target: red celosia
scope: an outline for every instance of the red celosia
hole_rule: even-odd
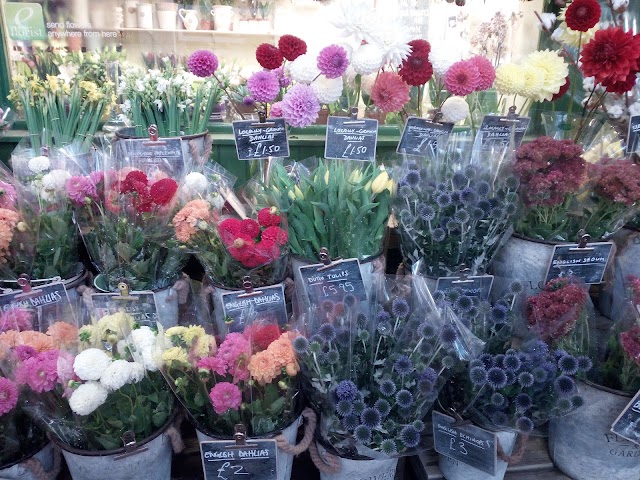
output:
[[[561,338],[569,334],[584,311],[587,299],[587,291],[583,288],[565,278],[559,278],[549,282],[539,294],[527,298],[526,305],[527,318],[530,329],[539,334],[542,340],[549,341]]]
[[[580,59],[582,63],[581,69],[585,77],[595,76],[596,83],[612,83],[625,81],[631,73],[637,73],[640,69],[640,36],[616,27],[597,31],[592,39],[584,46]]]
[[[410,87],[402,79],[398,74],[391,72],[381,72],[378,76],[371,91],[371,98],[374,103],[381,111],[386,113],[400,111],[410,98],[409,95]]]
[[[164,178],[152,184],[150,190],[150,194],[151,198],[156,205],[163,206],[169,204],[178,190],[178,185],[175,180],[168,178]]]
[[[245,219],[241,221],[241,232],[255,239],[259,235],[261,230],[260,227],[256,221],[252,219]]]
[[[571,140],[555,140],[548,137],[540,137],[522,146],[517,150],[514,171],[520,179],[521,188],[520,189],[521,197],[526,206],[538,206],[542,205],[553,206],[563,202],[567,194],[576,193],[584,184],[586,180],[586,163],[582,156],[582,148]]]
[[[595,192],[599,195],[612,202],[631,206],[640,201],[640,165],[636,164],[631,160],[627,159],[614,160],[605,157],[590,169],[590,174],[597,178],[597,182],[595,186]]]
[[[404,82],[413,86],[420,86],[425,84],[430,80],[433,75],[433,67],[429,60],[430,44],[425,40],[417,39],[408,43],[412,49],[411,53],[403,62],[398,72]]]
[[[283,56],[286,60],[293,61],[301,55],[307,53],[307,45],[305,41],[293,35],[287,34],[280,37],[278,43],[278,47]]]
[[[566,79],[565,84],[563,84],[558,92],[559,93],[554,94],[551,100],[552,101],[556,101],[567,93],[570,87],[570,76],[567,76]]]
[[[599,2],[596,0],[573,0],[567,9],[565,15],[565,20],[568,27],[572,30],[586,32],[593,27],[600,21],[601,9]]]
[[[280,215],[278,215],[278,211],[276,207],[265,207],[258,212],[258,221],[260,225],[264,227],[273,226],[279,226],[282,220]]]
[[[620,341],[623,349],[628,356],[640,366],[640,325],[636,325],[629,330],[620,334]]]
[[[256,52],[256,59],[260,65],[264,68],[268,70],[272,70],[276,69],[282,65],[283,61],[283,55],[278,48],[272,45],[267,43],[263,43],[257,47]]]

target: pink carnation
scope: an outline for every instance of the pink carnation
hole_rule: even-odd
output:
[[[18,399],[18,389],[16,384],[12,381],[4,377],[0,377],[0,415],[4,415],[12,410],[16,407]]]
[[[478,55],[469,59],[469,62],[477,68],[479,75],[479,80],[478,85],[476,89],[480,91],[486,90],[490,88],[495,80],[496,74],[495,69],[492,63],[486,58],[482,56]]]
[[[227,373],[227,367],[226,363],[222,358],[216,357],[206,357],[201,359],[197,362],[197,366],[199,369],[208,370],[222,376]]]
[[[0,315],[0,332],[4,332],[8,330],[12,330],[23,331],[32,329],[32,320],[33,314],[27,310],[22,308],[15,308],[5,312]]]
[[[469,60],[454,63],[445,73],[444,82],[446,89],[451,93],[458,96],[464,96],[470,94],[478,89],[482,79],[481,78],[479,70],[475,63]]]
[[[242,395],[240,390],[236,385],[226,382],[219,382],[211,390],[209,396],[212,404],[216,413],[220,415],[224,414],[231,409],[238,409],[242,402]]]
[[[67,180],[66,187],[69,198],[77,205],[82,205],[86,203],[87,198],[93,200],[97,199],[97,191],[95,183],[91,179],[90,177],[80,176],[73,176]]]
[[[40,353],[35,357],[28,358],[20,364],[16,371],[16,380],[18,384],[27,385],[35,392],[40,393],[52,391],[58,378],[57,362],[58,363],[58,350],[51,350]]]

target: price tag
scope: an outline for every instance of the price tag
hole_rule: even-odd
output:
[[[630,117],[629,123],[629,127],[627,139],[627,144],[626,153],[630,154],[638,152],[640,148],[640,115]]]
[[[586,247],[580,248],[578,244],[562,245],[555,246],[552,258],[546,275],[545,284],[554,279],[562,277],[575,277],[580,278],[585,284],[597,284],[601,283],[607,266],[612,249],[613,244],[610,242],[589,243]]]
[[[200,443],[201,456],[205,480],[277,480],[277,446],[275,440],[250,440],[244,446],[237,446],[234,440],[224,441],[206,441]]]
[[[180,138],[163,138],[158,140],[140,139],[124,140],[117,142],[120,146],[121,152],[126,157],[132,158],[136,160],[136,166],[144,171],[165,170],[164,166],[170,166],[170,171],[177,176],[181,176],[184,170],[184,158],[182,148],[182,142]]]
[[[624,438],[636,444],[640,445],[640,390],[617,418],[611,427],[611,431],[619,436]]]
[[[453,124],[447,123],[437,123],[418,117],[409,117],[406,124],[397,148],[397,153],[403,153],[407,155],[421,156],[432,151],[437,147],[438,141],[445,142],[448,140],[453,128]]]
[[[114,293],[95,293],[91,295],[91,299],[94,313],[98,320],[102,317],[120,312],[124,312],[132,316],[135,322],[141,326],[147,326],[151,328],[156,328],[158,320],[158,311],[154,293],[150,291],[141,291],[137,292],[133,291],[125,295]]]
[[[526,117],[512,116],[485,115],[477,136],[481,139],[481,149],[486,150],[496,147],[503,147],[508,146],[511,139],[512,132],[512,128],[515,128],[514,139],[516,148],[521,145],[530,122],[530,118]]]
[[[367,299],[366,291],[360,270],[359,260],[355,259],[338,261],[328,266],[320,264],[300,267],[299,269],[307,299],[311,305],[321,305],[323,301],[328,300],[336,302],[341,302],[346,295],[353,295],[357,301],[363,301]]]
[[[460,289],[465,296],[479,297],[482,300],[488,300],[491,290],[494,278],[492,275],[484,275],[480,276],[458,277],[442,277],[438,278],[436,286],[436,291],[440,291],[446,294],[450,291],[456,289]]]
[[[275,119],[267,119],[262,123],[255,120],[237,121],[232,123],[237,154],[239,160],[253,160],[271,157],[286,157],[290,156],[287,126],[283,118],[277,118]]]
[[[60,282],[55,282],[38,287],[35,287],[31,290],[27,292],[16,292],[0,295],[0,308],[3,315],[13,310],[18,308],[32,312],[31,321],[31,327],[36,331],[44,331],[48,328],[49,320],[56,321],[60,319],[59,316],[63,313],[70,311],[70,302],[64,284]],[[8,322],[7,328],[12,329],[10,313],[6,318]]]
[[[226,321],[233,320],[230,327],[231,331],[242,331],[246,326],[247,320],[251,320],[255,321],[265,317],[273,318],[277,319],[278,325],[283,326],[288,323],[288,319],[284,291],[284,287],[281,283],[280,285],[260,288],[252,292],[248,293],[244,291],[236,291],[222,294],[223,315]]]
[[[324,158],[337,159],[346,159],[371,162],[375,161],[378,131],[378,121],[374,119],[353,119],[346,117],[328,117]]]
[[[497,467],[497,438],[496,434],[472,425],[454,426],[456,422],[454,418],[434,411],[432,415],[434,446],[435,450],[441,454],[466,464],[490,475],[495,475]]]

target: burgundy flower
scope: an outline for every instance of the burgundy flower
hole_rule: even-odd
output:
[[[135,170],[128,173],[124,180],[120,185],[120,193],[140,193],[145,192],[148,184],[148,179],[145,173],[139,170]]]
[[[567,76],[566,79],[565,84],[563,84],[558,92],[559,93],[554,94],[551,100],[552,101],[556,101],[567,93],[570,87],[570,76]]]
[[[168,178],[164,178],[154,183],[150,189],[150,197],[155,204],[162,206],[167,205],[173,198],[178,189],[178,185],[175,180]]]
[[[623,349],[628,356],[640,366],[640,325],[635,325],[634,327],[627,331],[620,334],[620,341]]]
[[[268,70],[272,70],[276,69],[282,65],[284,59],[282,54],[278,48],[272,45],[267,43],[263,43],[257,47],[256,52],[256,59],[260,65],[264,68]]]
[[[621,95],[625,93],[630,92],[635,86],[637,78],[637,72],[631,72],[625,80],[616,82],[608,81],[603,82],[603,86],[604,86],[607,92]]]
[[[293,35],[286,34],[281,37],[278,42],[278,47],[284,58],[289,61],[293,61],[301,55],[307,53],[307,44],[301,39]]]
[[[218,59],[215,54],[207,50],[197,50],[190,55],[187,64],[189,71],[199,77],[208,77],[214,74],[219,65]]]
[[[430,80],[433,75],[433,68],[429,60],[430,45],[426,40],[418,39],[408,42],[412,49],[411,53],[403,62],[398,72],[405,83],[414,86],[420,86],[425,84]]]
[[[371,99],[380,110],[384,112],[396,112],[402,109],[403,107],[410,99],[409,94],[410,87],[404,82],[398,74],[391,72],[383,72],[379,74],[371,91]]]
[[[640,201],[640,166],[629,159],[614,160],[605,157],[592,167],[590,173],[594,177],[598,177],[595,187],[596,193],[612,202],[632,206]]]
[[[594,27],[599,22],[601,13],[601,8],[599,2],[596,0],[573,0],[567,9],[565,15],[565,20],[568,27],[572,30],[585,32]]]
[[[584,47],[580,59],[582,63],[582,71],[585,76],[594,76],[596,83],[609,83],[625,81],[631,73],[637,73],[640,69],[640,35],[634,35],[630,32],[625,32],[620,27],[599,30],[595,35]]]

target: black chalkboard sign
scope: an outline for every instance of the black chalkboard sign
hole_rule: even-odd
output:
[[[118,293],[96,293],[91,295],[92,307],[93,312],[97,320],[106,315],[110,315],[122,311],[127,313],[133,317],[135,322],[141,326],[147,326],[153,328],[157,328],[158,316],[156,301],[154,293],[150,291],[131,291],[126,297]]]
[[[351,259],[336,262],[328,267],[328,268],[321,264],[299,267],[300,273],[304,287],[305,294],[309,303],[316,306],[321,305],[324,301],[329,300],[335,302],[341,302],[346,295],[352,295],[359,301],[363,301],[367,299],[366,291],[360,269],[359,261],[356,259]]]
[[[640,390],[614,422],[611,428],[612,432],[636,444],[640,445]]]
[[[374,119],[351,119],[348,117],[329,117],[327,126],[324,157],[332,159],[345,159],[375,162],[378,130],[378,121]]]
[[[609,260],[613,244],[609,242],[589,243],[585,248],[578,248],[578,244],[562,245],[555,246],[552,258],[546,275],[545,284],[551,280],[562,277],[575,277],[580,278],[585,284],[597,284],[601,283]]]
[[[447,123],[437,123],[418,117],[409,117],[404,128],[400,141],[397,148],[397,153],[403,153],[407,155],[422,156],[435,150],[439,141],[446,142],[453,129],[453,124]]]
[[[148,139],[142,139],[122,140],[118,142],[119,147],[125,156],[135,160],[135,166],[145,171],[152,171],[157,168],[165,172],[169,166],[169,171],[177,177],[183,174],[184,168],[184,159],[181,138],[163,138],[156,141],[152,141]]]
[[[263,123],[255,120],[237,121],[232,123],[237,154],[239,160],[253,160],[271,157],[287,157],[291,154],[289,150],[288,131],[284,119],[280,118],[268,119]]]
[[[205,480],[277,480],[277,446],[275,440],[254,440],[250,439],[245,446],[236,446],[235,440],[223,441],[206,441],[200,443],[201,456]]]
[[[250,293],[243,291],[236,291],[222,294],[222,302],[224,315],[225,319],[229,318],[233,320],[229,327],[231,331],[243,331],[247,323],[258,322],[276,323],[281,326],[287,325],[288,319],[284,291],[284,286],[282,284],[274,286],[260,288]]]
[[[514,139],[516,148],[521,145],[530,122],[530,118],[517,116],[513,117],[493,115],[486,115],[477,134],[483,150],[499,147],[508,146],[511,139],[512,132],[512,128],[515,128]]]
[[[629,127],[627,139],[627,146],[626,151],[628,154],[635,153],[640,153],[638,151],[640,148],[640,115],[630,117],[629,123]]]
[[[456,422],[454,418],[434,411],[432,415],[434,447],[437,452],[466,464],[494,476],[497,468],[497,438],[496,434],[472,425],[453,426]]]
[[[11,329],[18,329],[18,325],[13,326],[10,312],[14,309],[18,308],[32,312],[30,321],[32,329],[36,331],[46,331],[51,321],[59,321],[61,316],[73,315],[69,299],[64,284],[60,282],[55,282],[38,287],[34,287],[30,292],[16,292],[0,295],[0,309],[5,316],[6,328]],[[21,329],[26,329],[23,325]]]
[[[494,278],[492,275],[484,275],[480,276],[458,277],[442,277],[438,278],[436,286],[436,291],[440,291],[444,293],[454,289],[461,289],[463,294],[463,295],[477,297],[483,300],[488,300],[491,290]]]

